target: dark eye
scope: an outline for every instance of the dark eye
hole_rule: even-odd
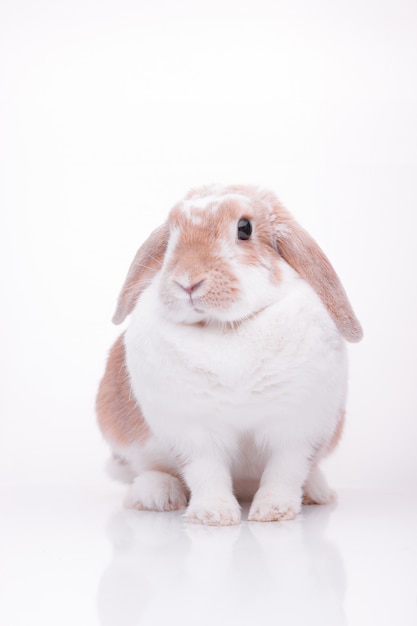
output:
[[[250,238],[252,231],[252,227],[251,223],[248,219],[244,218],[241,218],[238,223],[238,239],[243,240],[247,240]]]

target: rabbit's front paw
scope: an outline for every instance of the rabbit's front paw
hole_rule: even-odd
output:
[[[295,498],[291,499],[285,498],[279,498],[276,494],[269,492],[263,492],[259,491],[255,497],[249,512],[248,521],[265,522],[271,522],[290,520],[295,518],[300,509],[300,504],[299,499]]]
[[[213,496],[205,498],[193,499],[192,498],[185,517],[188,522],[205,524],[215,526],[217,525],[222,526],[235,525],[240,523],[241,516],[240,507],[236,499],[232,496],[228,497]]]

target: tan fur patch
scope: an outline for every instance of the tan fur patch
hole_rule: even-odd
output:
[[[168,267],[172,280],[181,284],[186,282],[189,287],[205,280],[199,291],[199,297],[203,303],[225,309],[239,298],[239,285],[228,257],[227,247],[232,245],[231,259],[240,266],[261,266],[268,270],[272,279],[275,283],[280,280],[281,274],[268,212],[263,205],[257,204],[249,194],[243,195],[243,188],[229,188],[223,189],[223,195],[213,196],[209,187],[191,192],[183,203],[178,205],[171,211],[169,222],[177,231],[179,239],[174,254]],[[241,241],[237,239],[237,223],[243,216],[252,222],[254,229],[253,235],[249,240]],[[208,202],[204,203],[206,197]]]
[[[207,206],[207,218],[206,227],[210,228],[211,217],[210,213],[216,203],[218,210],[216,216],[217,225],[216,236],[224,239],[225,229],[233,223],[237,229],[237,223],[240,218],[244,217],[251,221],[254,227],[254,234],[249,240],[237,243],[240,249],[239,261],[248,265],[261,265],[269,270],[272,279],[276,284],[281,278],[277,252],[276,238],[271,217],[273,213],[273,202],[277,200],[271,192],[261,190],[256,187],[247,185],[232,185],[218,188],[211,186],[203,187],[190,191],[185,200],[190,207],[190,211],[193,212],[192,199],[200,200],[206,197],[210,198],[214,195],[212,191],[217,189],[217,200],[210,202]],[[177,205],[176,215],[180,214],[182,205]]]
[[[221,211],[215,209],[214,202],[212,207],[208,206],[203,209],[190,207],[186,213],[181,207],[177,207],[170,213],[170,223],[172,227],[178,229],[179,237],[175,250],[167,269],[170,276],[170,281],[176,282],[184,288],[188,288],[198,283],[202,283],[198,291],[200,302],[218,308],[226,309],[239,296],[239,287],[237,279],[230,264],[225,257],[222,247],[222,243],[229,234],[231,226],[235,220],[236,208],[227,203],[222,204]]]
[[[96,407],[99,426],[106,440],[113,444],[124,446],[133,443],[144,443],[150,435],[150,431],[136,402],[132,395],[129,378],[126,367],[123,334],[115,342],[110,351],[105,372],[100,384],[96,402]]]

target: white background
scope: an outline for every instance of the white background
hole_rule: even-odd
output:
[[[63,493],[84,489],[92,503],[118,502],[122,495],[100,477],[107,452],[95,425],[94,398],[109,346],[120,331],[110,323],[118,292],[136,248],[190,187],[213,182],[258,184],[271,188],[326,252],[341,278],[366,334],[361,344],[350,347],[351,368],[347,426],[343,442],[325,469],[335,488],[383,490],[416,498],[417,490],[417,244],[417,3],[412,0],[222,1],[200,2],[75,0],[71,2],[15,0],[0,6],[1,99],[0,103],[2,335],[1,342],[1,486],[22,506],[48,487]]]

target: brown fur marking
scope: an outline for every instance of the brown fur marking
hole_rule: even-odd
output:
[[[126,368],[123,334],[115,342],[110,351],[105,372],[100,384],[96,402],[98,422],[105,439],[114,444],[124,446],[133,443],[144,443],[149,436],[150,431],[136,402],[132,395],[129,378]]]

